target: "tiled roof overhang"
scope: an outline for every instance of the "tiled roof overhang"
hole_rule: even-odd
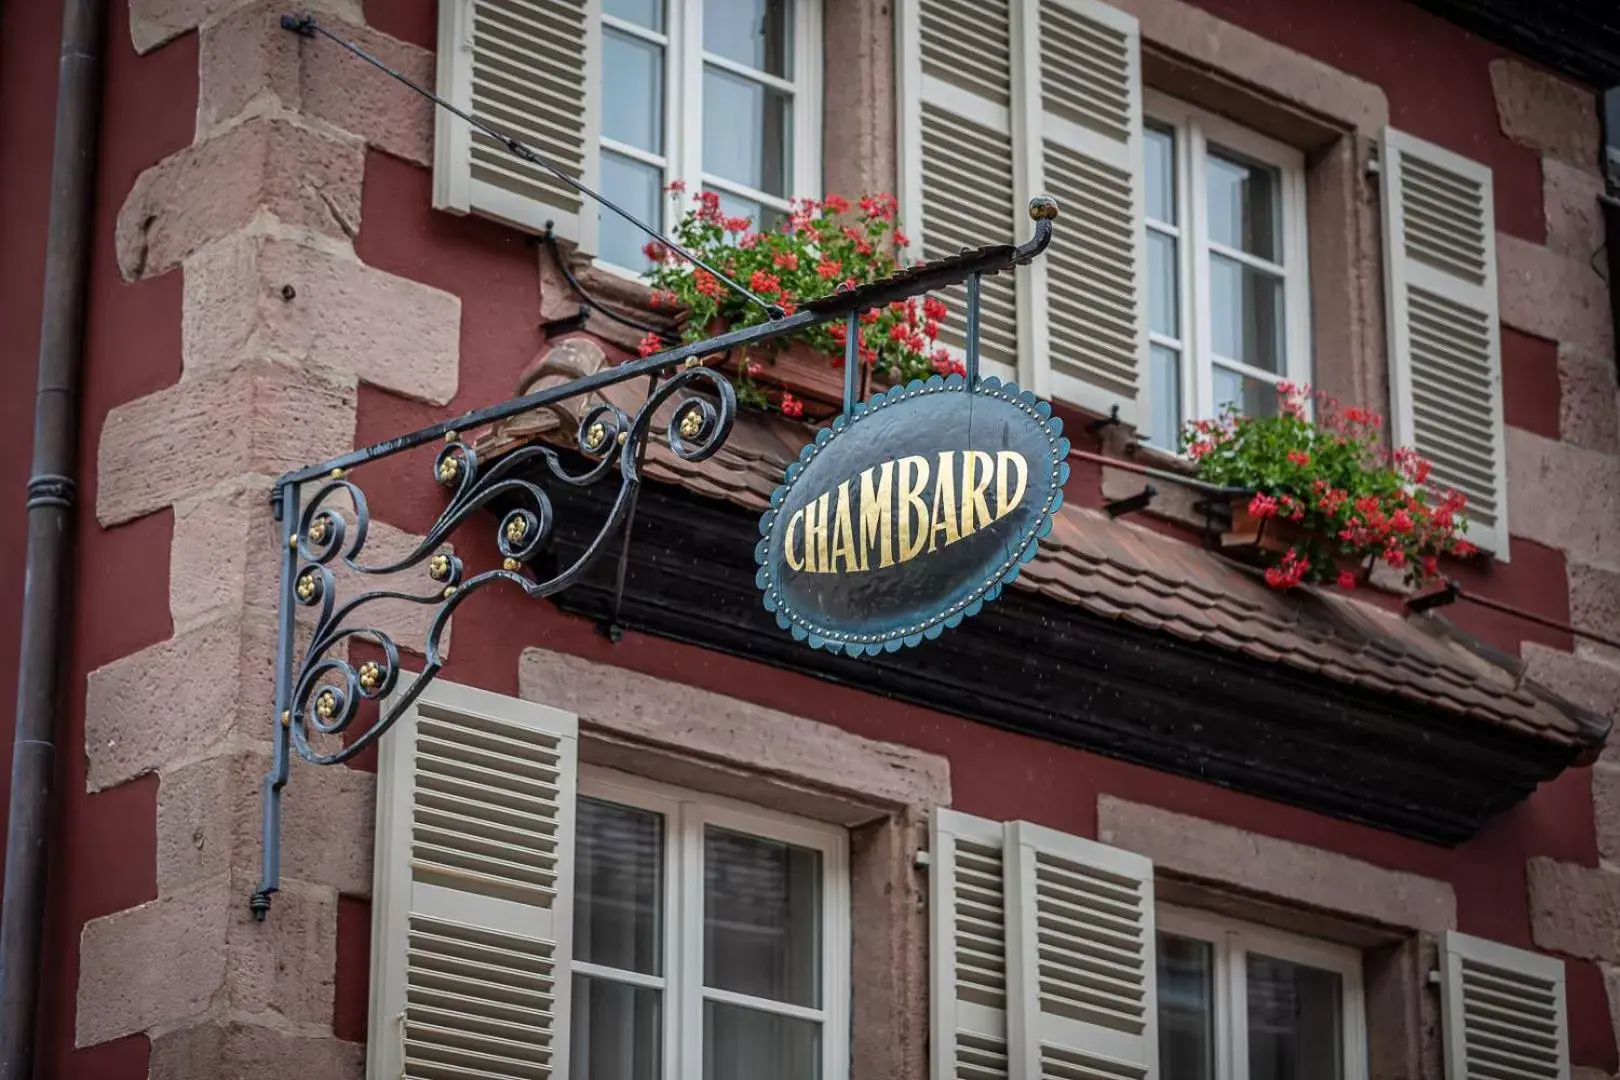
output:
[[[752,525],[804,440],[803,426],[746,414],[716,457],[693,465],[653,445],[644,468],[653,485],[643,494],[621,622],[998,723],[1431,839],[1455,843],[1570,764],[1590,760],[1603,745],[1610,722],[1560,699],[1525,677],[1515,661],[1478,646],[1437,615],[1405,618],[1315,589],[1276,593],[1250,572],[1209,552],[1089,510],[1068,506],[1011,593],[979,619],[918,650],[858,662],[816,654],[775,631],[752,588]],[[1159,709],[1205,709],[1209,720],[1246,713],[1251,732],[1221,731],[1211,746],[1198,746],[1199,723],[1129,731],[1134,705],[1109,696],[1134,693]],[[599,613],[607,601],[609,572],[558,597],[563,608]],[[1034,697],[1003,677],[1008,664],[1047,684]],[[535,434],[516,429],[488,446],[493,453]],[[966,679],[949,691],[930,666]],[[1362,774],[1330,782],[1327,774],[1341,768]],[[1268,746],[1289,761],[1267,761]],[[983,700],[962,700],[978,686]]]

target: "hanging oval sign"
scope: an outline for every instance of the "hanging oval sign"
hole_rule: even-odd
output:
[[[816,648],[869,656],[934,639],[996,598],[1036,553],[1038,540],[1050,531],[1068,473],[1068,444],[1048,403],[992,376],[972,386],[959,374],[893,388],[832,421],[790,466],[761,521],[756,581],[780,626]]]

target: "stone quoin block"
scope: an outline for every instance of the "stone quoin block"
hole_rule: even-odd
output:
[[[1499,231],[1496,240],[1502,322],[1515,328],[1606,359],[1613,356],[1613,329],[1606,284],[1587,260],[1570,257]]]
[[[1605,868],[1620,872],[1620,763],[1601,761],[1592,769],[1592,788],[1597,845],[1600,858]]]
[[[1578,629],[1615,637],[1620,627],[1620,571],[1570,562],[1567,566],[1571,619],[1571,625]]]
[[[117,525],[216,488],[221,482],[252,474],[269,477],[343,453],[353,447],[356,393],[354,382],[259,360],[233,370],[187,380],[111,410],[103,426],[97,453],[97,518],[103,526]]]
[[[291,1077],[313,1080],[360,1080],[364,1075],[364,1046],[330,1037],[292,1032],[258,1023],[210,1018],[198,1024],[161,1033],[152,1039],[147,1080],[287,1080]]]
[[[325,885],[344,895],[369,898],[372,890],[376,791],[376,774],[338,765],[317,766],[306,762],[294,752],[290,779],[283,791],[282,869],[284,878]],[[250,847],[255,854],[259,850],[257,831],[253,832]]]
[[[309,41],[280,28],[279,18],[286,6],[260,0],[203,29],[200,42],[199,129],[207,133],[243,115],[260,115],[276,110],[301,112],[359,137],[379,150],[421,165],[431,165],[434,117],[431,103],[328,40]],[[350,21],[326,19],[326,27],[423,86],[432,87],[436,76],[433,53]]]
[[[1584,448],[1612,455],[1620,455],[1620,395],[1617,391],[1615,367],[1610,360],[1593,357],[1576,348],[1561,348],[1558,354],[1560,393],[1560,432],[1562,440]]]
[[[271,763],[268,753],[243,751],[227,753],[161,772],[157,805],[157,881],[160,896],[170,894],[198,881],[229,875],[236,867],[251,868],[257,861],[257,843],[260,808],[259,787]],[[253,852],[246,850],[251,839]]]
[[[447,404],[457,391],[459,368],[460,299],[453,294],[367,266],[345,251],[246,233],[201,251],[187,261],[181,345],[187,374],[232,363],[238,356],[268,352],[431,404]]]
[[[221,619],[121,658],[90,673],[86,681],[85,748],[88,762],[87,789],[92,792],[109,788],[143,774],[207,758],[234,732],[265,739],[272,712],[275,630],[269,615]]]
[[[1564,551],[1572,560],[1620,570],[1620,530],[1612,526],[1620,517],[1620,459],[1509,427],[1506,431],[1509,517],[1512,533]]]
[[[229,878],[219,877],[127,910],[87,922],[80,936],[75,1043],[83,1047],[180,1021],[205,1012],[226,987],[228,909],[241,901],[231,890]]]
[[[1528,862],[1528,888],[1532,938],[1538,948],[1585,959],[1611,962],[1620,961],[1620,874],[1539,857]]]
[[[1149,856],[1159,868],[1297,904],[1389,925],[1437,933],[1456,927],[1456,897],[1450,883],[1406,872],[1390,870],[1328,850],[1250,832],[1230,826],[1103,795],[1098,797],[1098,838],[1102,842]]]
[[[138,53],[145,53],[188,31],[207,25],[236,10],[248,6],[251,0],[130,0],[130,28],[132,41]],[[356,23],[363,22],[363,0],[305,0],[291,11],[325,14]]]
[[[158,798],[158,889],[162,895],[193,882],[222,873],[253,876],[260,868],[263,782],[272,764],[268,744],[249,750],[232,751],[162,772]],[[375,804],[375,774],[339,766],[315,766],[304,761],[294,752],[290,779],[282,792],[282,879],[327,887],[346,895],[369,897],[371,891]],[[261,728],[246,733],[255,740],[269,740],[272,720],[266,704]]]
[[[269,500],[270,483],[257,478],[244,482],[230,482],[196,497],[184,499],[174,505],[174,524],[170,558],[170,609],[176,633],[245,607],[274,612],[278,601],[281,529],[274,520]]]
[[[1490,72],[1501,131],[1510,139],[1584,170],[1598,170],[1601,136],[1593,92],[1514,59],[1501,58],[1491,61]]]
[[[226,932],[226,971],[230,1005],[235,1012],[249,1015],[276,1014],[295,1024],[329,1030],[332,1022],[336,964],[337,895],[332,889],[283,878],[269,917],[261,922],[252,917],[247,901],[258,880],[256,873],[238,875],[231,880],[232,900]]]
[[[1595,171],[1574,167],[1554,157],[1542,157],[1543,189],[1547,230],[1547,247],[1554,252],[1589,262],[1604,243],[1604,224],[1599,198],[1605,187]]]
[[[1526,675],[1571,702],[1607,717],[1620,716],[1620,667],[1601,657],[1561,651],[1535,642],[1524,642],[1521,649]],[[1609,741],[1612,746],[1620,733],[1611,732]]]
[[[282,223],[349,239],[358,232],[365,150],[361,143],[320,134],[286,119],[255,119],[179,151],[144,171],[133,185],[119,213],[115,237],[120,272],[130,281],[170,271],[201,246],[244,227],[264,210]]]

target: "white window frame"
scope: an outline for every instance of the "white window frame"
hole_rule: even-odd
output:
[[[1286,379],[1299,384],[1311,382],[1312,374],[1306,174],[1304,153],[1202,109],[1148,89],[1144,93],[1144,125],[1173,130],[1175,154],[1173,188],[1179,222],[1173,226],[1144,216],[1144,228],[1177,239],[1177,283],[1179,342],[1149,330],[1149,342],[1181,353],[1181,422],[1215,418],[1209,260],[1212,252],[1282,276],[1284,287],[1286,370],[1280,375],[1222,358],[1221,367],[1274,384]],[[1209,241],[1205,165],[1210,143],[1278,170],[1280,183],[1283,266]],[[1179,450],[1179,432],[1150,432],[1156,445]],[[1150,403],[1143,411],[1144,426],[1152,414]]]
[[[704,50],[703,43],[703,0],[663,0],[665,32],[656,32],[602,11],[598,34],[610,29],[664,48],[663,155],[654,154],[601,135],[598,148],[661,169],[663,188],[677,180],[684,182],[688,197],[677,203],[663,202],[663,234],[673,236],[676,223],[692,205],[689,196],[707,187],[788,213],[792,198],[819,198],[822,176],[823,0],[788,0],[794,7],[793,79],[787,80]],[[702,170],[703,121],[703,73],[709,64],[793,96],[792,184],[789,197],[775,196]],[[637,281],[641,272],[598,258],[595,265]],[[606,89],[598,88],[605,103]],[[604,69],[602,79],[612,75]]]
[[[651,976],[574,960],[571,970],[575,973],[663,991],[663,1080],[703,1075],[703,1003],[713,1000],[821,1023],[821,1080],[847,1080],[849,1070],[850,961],[851,935],[848,833],[843,827],[786,815],[748,803],[702,794],[599,766],[581,764],[578,796],[660,813],[664,819],[663,976]],[[822,856],[822,1007],[810,1008],[703,986],[704,881],[703,836],[707,825],[816,850]]]
[[[1305,937],[1207,912],[1160,904],[1156,910],[1156,932],[1210,943],[1214,964],[1215,1065],[1214,1080],[1238,1080],[1248,1076],[1246,956],[1251,952],[1335,973],[1342,979],[1343,1080],[1368,1080],[1367,1042],[1361,952],[1352,947]]]

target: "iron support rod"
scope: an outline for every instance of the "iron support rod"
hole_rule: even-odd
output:
[[[1596,642],[1612,648],[1620,649],[1620,640],[1590,631],[1580,629],[1572,625],[1466,590],[1452,580],[1450,586],[1456,600],[1471,603],[1516,618],[1522,619],[1547,628]],[[1407,600],[1408,608],[1414,607],[1416,602],[1437,595],[1433,591]]]
[[[272,894],[278,889],[280,873],[280,796],[290,774],[290,721],[297,604],[295,593],[299,559],[297,531],[300,513],[300,485],[290,484],[278,489],[274,511],[283,535],[282,544],[277,663],[274,679],[274,690],[276,723],[273,738],[273,757],[270,771],[263,781],[262,854],[260,886],[250,898],[250,909],[255,919],[263,921],[270,907]]]
[[[844,402],[843,411],[847,414],[852,412],[856,400],[860,359],[859,351],[860,313],[852,310],[846,317],[846,333],[844,367]]]
[[[1236,497],[1255,494],[1250,488],[1221,486],[1166,470],[1154,468],[1088,451],[1071,449],[1070,456],[1086,461],[1179,485],[1208,495]]]
[[[28,529],[3,898],[0,902],[0,1080],[27,1080],[32,1076],[44,917],[56,742],[61,702],[64,634],[72,560],[80,382],[101,102],[101,59],[106,13],[104,0],[64,0],[35,408],[33,462],[27,502]]]
[[[981,279],[979,273],[974,273],[967,280],[965,373],[968,384],[972,386],[978,385],[979,365],[979,312]]]

